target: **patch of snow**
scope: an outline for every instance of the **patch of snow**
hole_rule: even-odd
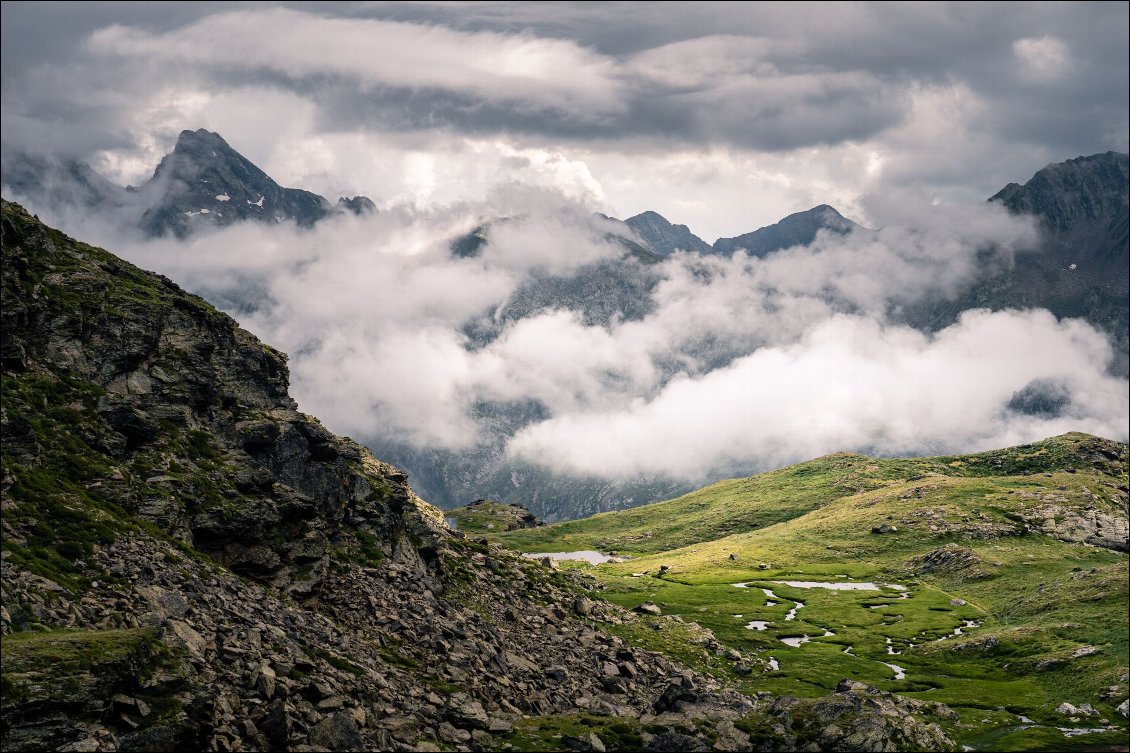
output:
[[[1077,264],[1072,263],[1072,264],[1069,265],[1069,270],[1074,270],[1077,268]]]
[[[215,196],[215,199],[222,202],[226,202],[230,200],[230,196],[226,194],[220,194]]]
[[[263,208],[264,196],[261,195],[257,202],[251,202],[250,200],[246,200],[248,205]]]
[[[769,671],[779,671],[780,667],[778,660],[774,658],[770,657],[768,664],[769,664]]]

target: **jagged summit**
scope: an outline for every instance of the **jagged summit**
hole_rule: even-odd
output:
[[[821,229],[844,235],[860,225],[844,217],[834,208],[824,203],[808,210],[792,214],[772,225],[735,237],[718,239],[713,246],[714,253],[729,255],[741,248],[754,256],[763,257],[775,251],[812,242]]]
[[[200,129],[182,131],[172,152],[161,160],[150,181],[139,190],[150,197],[152,203],[141,218],[140,225],[149,235],[160,236],[171,232],[178,237],[185,237],[201,227],[224,226],[249,219],[267,222],[293,221],[301,227],[309,227],[333,211],[332,205],[323,197],[307,191],[282,187],[261,169],[229,145],[219,134]]]
[[[652,251],[665,257],[679,250],[683,250],[707,254],[714,252],[709,244],[691,232],[686,225],[675,225],[656,212],[648,210],[626,220],[625,223],[641,237]]]
[[[173,150],[161,160],[150,179],[139,187],[115,185],[84,162],[60,161],[22,153],[4,154],[4,187],[35,207],[76,208],[112,217],[123,227],[136,225],[151,237],[171,234],[181,239],[203,229],[227,226],[247,219],[269,223],[292,222],[307,228],[329,215],[348,212],[359,216],[377,211],[374,202],[365,196],[342,197],[334,204],[316,193],[281,186],[259,167],[231,146],[220,134],[203,129],[181,131]]]

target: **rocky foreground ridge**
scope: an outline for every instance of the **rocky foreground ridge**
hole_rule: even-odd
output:
[[[542,747],[587,750],[779,750],[815,746],[862,750],[947,748],[948,709],[847,683],[823,700],[744,696],[601,630],[602,624],[638,618],[588,594],[593,586],[449,530],[440,513],[413,494],[403,474],[299,411],[289,396],[286,358],[171,282],[48,228],[17,205],[3,202],[3,338],[2,607],[3,661],[0,742],[5,750],[520,750],[543,734]]]

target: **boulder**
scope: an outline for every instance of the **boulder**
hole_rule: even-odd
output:
[[[344,750],[363,750],[365,745],[353,715],[347,711],[339,711],[317,723],[311,731],[309,737],[311,745],[322,748],[335,751]]]

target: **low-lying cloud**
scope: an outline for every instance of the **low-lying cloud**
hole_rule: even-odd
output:
[[[662,475],[694,480],[743,469],[762,470],[840,450],[902,455],[976,451],[1015,444],[1076,429],[1125,439],[1128,402],[1125,380],[1105,376],[1095,367],[1111,357],[1105,337],[1077,319],[1058,323],[1047,311],[997,312],[976,309],[934,336],[856,316],[836,316],[815,327],[794,344],[762,348],[724,368],[696,378],[682,377],[669,383],[657,397],[615,412],[565,415],[522,429],[509,446],[513,456],[575,473],[611,477]],[[1064,411],[1055,415],[1018,412],[1007,407],[1018,390],[1043,379],[1072,395]]]
[[[308,230],[245,223],[184,241],[119,238],[104,225],[67,228],[81,237],[90,237],[222,304],[259,337],[290,354],[293,390],[301,406],[336,430],[375,445],[390,443],[466,452],[497,436],[498,424],[482,406],[536,405],[503,448],[504,456],[566,474],[615,480],[648,477],[689,482],[760,470],[838,450],[896,454],[974,451],[1076,430],[1127,439],[1127,382],[1107,374],[1112,351],[1104,336],[1081,320],[1058,321],[1046,311],[972,311],[943,331],[927,335],[899,323],[906,308],[953,298],[1029,249],[1037,239],[1033,224],[988,204],[958,207],[904,201],[875,210],[900,222],[843,236],[821,233],[814,243],[757,259],[740,253],[730,258],[678,254],[656,265],[633,267],[615,234],[624,228],[593,213],[590,206],[544,189],[511,186],[482,203],[422,209],[404,206],[363,218],[340,216]],[[620,263],[653,280],[644,314],[595,321],[563,301],[510,320],[500,314],[544,280],[569,278]],[[450,241],[483,226],[488,241],[474,257],[452,255]],[[493,337],[473,339],[473,322],[491,322]]]

